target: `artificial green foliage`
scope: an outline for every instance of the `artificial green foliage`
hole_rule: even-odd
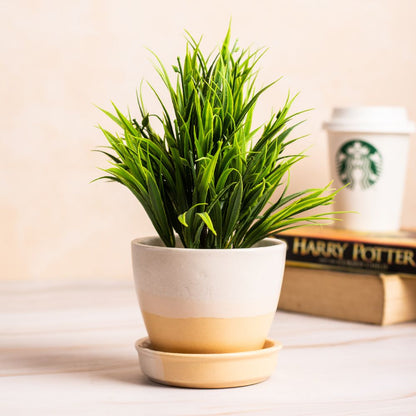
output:
[[[288,229],[329,219],[328,214],[307,214],[309,210],[319,206],[332,204],[336,191],[330,191],[329,187],[307,190],[287,195],[290,168],[303,158],[303,154],[291,154],[287,152],[288,145],[299,138],[289,139],[289,135],[299,123],[291,125],[292,119],[300,113],[288,115],[294,98],[288,97],[281,110],[274,114],[259,128],[252,128],[253,111],[259,98],[273,83],[256,92],[255,85],[257,71],[256,66],[263,53],[259,51],[240,50],[236,44],[230,45],[230,30],[216,55],[207,57],[200,51],[200,42],[196,42],[189,34],[184,59],[177,59],[172,79],[156,54],[158,72],[169,93],[170,104],[163,102],[157,92],[151,87],[161,105],[161,115],[150,114],[146,111],[141,95],[138,94],[139,120],[123,113],[114,105],[114,114],[103,110],[121,128],[121,132],[115,135],[100,127],[109,143],[112,152],[102,151],[109,157],[112,166],[106,169],[103,177],[120,183],[128,187],[145,209],[157,232],[166,246],[175,246],[175,233],[186,248],[248,248],[266,237]],[[153,122],[161,123],[163,134],[156,133]],[[277,202],[270,202],[273,195],[277,196]]]

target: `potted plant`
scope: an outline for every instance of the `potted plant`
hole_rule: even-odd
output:
[[[145,109],[141,92],[138,96],[139,118],[124,114],[114,105],[114,114],[103,110],[121,129],[117,135],[101,127],[111,150],[101,150],[112,162],[102,177],[125,185],[141,203],[159,236],[139,239],[132,241],[133,266],[137,293],[152,347],[156,350],[182,354],[218,354],[262,350],[278,303],[285,261],[285,244],[272,236],[290,228],[329,219],[329,214],[309,214],[310,210],[318,206],[332,204],[336,191],[329,190],[329,186],[288,194],[289,169],[304,158],[304,154],[289,154],[286,147],[300,138],[288,138],[298,124],[289,125],[297,114],[288,114],[294,98],[288,97],[280,110],[259,127],[252,128],[252,116],[257,100],[273,83],[256,92],[255,86],[257,61],[264,55],[261,51],[251,52],[231,44],[230,29],[217,53],[207,58],[200,49],[200,43],[188,34],[185,57],[172,67],[175,76],[173,81],[157,56],[157,70],[170,96],[170,103],[165,102],[151,86],[161,106],[161,115],[151,114]],[[163,128],[161,133],[153,126],[156,122]],[[273,195],[278,197],[274,203],[270,202]]]

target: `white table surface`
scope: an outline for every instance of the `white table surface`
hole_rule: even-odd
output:
[[[416,324],[412,323],[383,327],[343,322],[281,312],[277,312],[270,335],[284,344],[277,367],[272,377],[265,382],[247,387],[217,390],[203,390],[168,387],[149,382],[140,370],[134,344],[135,340],[146,335],[132,284],[125,281],[102,281],[98,280],[85,282],[0,282],[0,415],[141,415],[181,416],[196,415],[206,416],[235,415],[298,415],[376,415],[416,415]]]

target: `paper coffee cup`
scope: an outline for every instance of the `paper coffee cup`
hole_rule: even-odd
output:
[[[336,226],[352,230],[381,232],[386,231],[397,231],[400,227],[400,223],[406,171],[406,165],[409,141],[409,135],[415,131],[415,125],[408,120],[406,109],[399,107],[351,107],[347,108],[334,108],[331,121],[323,124],[328,133],[331,175],[337,188],[348,185],[345,189],[337,194],[335,204],[335,211],[357,211],[358,215],[354,213],[343,215],[343,221],[336,222]]]

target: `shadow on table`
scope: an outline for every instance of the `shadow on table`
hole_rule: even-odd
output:
[[[27,346],[18,345],[14,346],[0,347],[0,376],[46,375],[51,374],[66,374],[71,377],[76,376],[90,378],[106,379],[131,384],[155,386],[156,384],[148,380],[141,371],[137,357],[134,351],[127,351],[123,349],[110,355],[100,352],[97,345],[97,351],[91,351],[91,346],[58,347],[44,346]]]

